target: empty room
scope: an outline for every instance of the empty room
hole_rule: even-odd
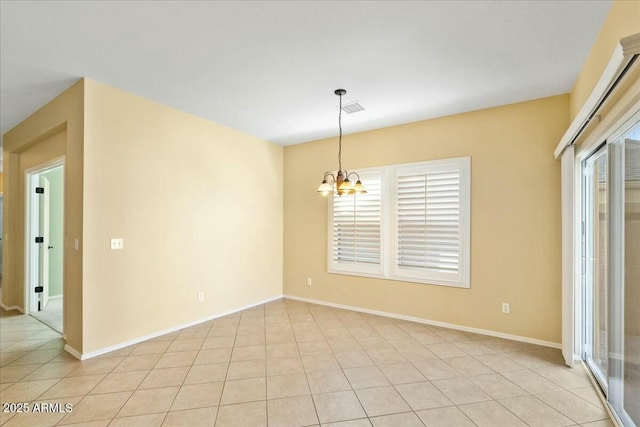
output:
[[[515,1],[0,1],[0,123],[2,136],[0,290],[0,426],[335,426],[350,427],[640,426],[640,2],[635,0]]]

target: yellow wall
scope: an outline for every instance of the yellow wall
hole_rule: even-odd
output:
[[[528,337],[558,343],[561,337],[560,216],[560,164],[552,158],[553,149],[568,126],[569,100],[567,95],[548,98],[350,135],[344,137],[343,164],[350,169],[471,155],[472,166],[471,241],[471,288],[467,289],[331,274],[327,274],[327,200],[315,192],[325,170],[336,169],[336,138],[285,147],[285,184],[284,293],[297,296]],[[501,314],[501,302],[511,303],[511,315]],[[306,286],[306,277],[313,278],[313,286]],[[348,116],[345,125],[348,130]]]
[[[86,80],[85,158],[84,261],[84,352],[89,352],[280,295],[282,291],[283,196],[282,189],[283,149],[278,146],[90,80]],[[110,251],[111,237],[124,238],[124,250]],[[198,302],[198,291],[205,292],[205,302]]]
[[[590,94],[605,68],[621,38],[623,38],[640,32],[640,1],[634,0],[615,0],[608,16],[599,33],[581,70],[570,94],[570,118],[572,121]]]
[[[40,165],[61,155],[65,155],[65,223],[64,276],[65,332],[68,344],[75,349],[82,350],[82,251],[75,249],[72,242],[77,238],[82,243],[82,202],[83,144],[84,140],[83,125],[83,104],[84,84],[81,80],[4,135],[3,160],[4,185],[3,224],[3,274],[2,301],[5,306],[25,307],[24,272],[24,243],[25,169]]]

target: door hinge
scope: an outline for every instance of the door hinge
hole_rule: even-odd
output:
[[[44,241],[44,237],[35,237],[35,243],[43,243]]]
[[[35,288],[35,292],[38,293],[44,292],[43,291],[43,286],[36,286]]]
[[[44,187],[36,187],[35,190],[36,194],[43,194],[44,192]]]

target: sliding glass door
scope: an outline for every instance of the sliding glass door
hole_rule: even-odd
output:
[[[623,330],[622,369],[620,373],[621,391],[621,408],[624,419],[628,418],[640,426],[640,124],[638,124],[619,141],[620,148],[624,153],[624,183],[623,194],[624,212],[624,242],[623,305],[624,317],[622,321]]]
[[[584,352],[586,361],[603,388],[607,389],[608,367],[608,288],[607,249],[608,237],[607,217],[608,211],[608,147],[605,145],[587,160],[584,167],[584,198],[585,238],[583,243],[585,278],[585,314],[586,320]]]
[[[582,243],[584,298],[584,316],[583,357],[604,391],[611,408],[624,426],[640,426],[640,121],[636,121],[634,125],[596,151],[583,162],[582,174],[583,182],[583,239]]]

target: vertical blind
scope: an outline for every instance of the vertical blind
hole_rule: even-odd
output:
[[[362,178],[363,183],[367,190],[366,194],[345,195],[333,197],[333,203],[332,256],[334,263],[358,263],[379,265],[381,261],[381,194],[382,180],[380,175],[366,179]]]
[[[396,178],[397,257],[396,262],[398,267],[419,270],[425,269],[445,273],[458,274],[460,269],[461,242],[460,203],[460,175],[459,171],[425,172],[420,173],[400,174]]]

